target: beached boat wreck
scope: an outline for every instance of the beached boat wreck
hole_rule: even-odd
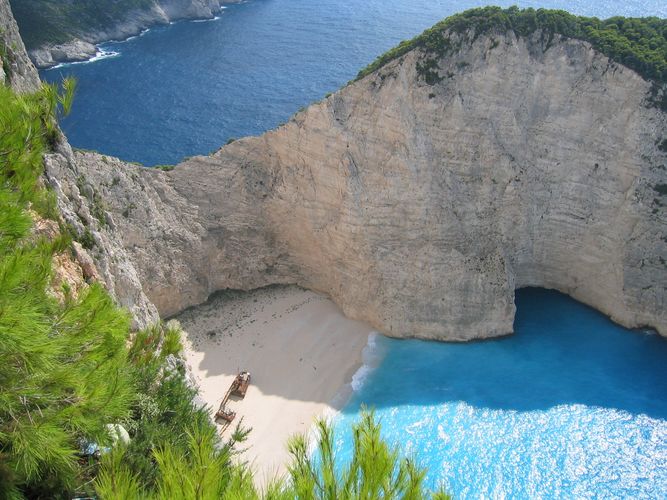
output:
[[[228,424],[232,422],[235,419],[236,413],[232,411],[225,408],[222,403],[220,407],[216,413],[215,418],[216,422],[219,419],[224,420]]]
[[[245,371],[238,373],[231,387],[231,394],[240,398],[244,398],[251,380],[251,376],[248,371]]]
[[[236,416],[235,412],[226,408],[226,405],[229,399],[232,395],[242,398],[244,398],[250,383],[251,377],[249,371],[245,371],[238,373],[234,380],[227,391],[221,402],[218,410],[215,415],[215,420],[224,420],[227,425],[233,421]]]

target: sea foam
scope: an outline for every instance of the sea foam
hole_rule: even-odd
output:
[[[203,19],[198,19],[192,20],[192,22],[197,23],[201,23],[215,21],[219,20],[222,17],[219,15],[211,18]]]
[[[95,56],[94,56],[87,60],[83,61],[66,62],[58,64],[48,69],[50,70],[62,68],[77,65],[87,64],[95,62],[106,59],[118,57],[122,54],[117,51],[108,50],[98,47]]]
[[[354,392],[359,392],[363,387],[368,378],[379,365],[382,360],[384,350],[379,347],[378,340],[379,332],[373,332],[369,334],[367,343],[362,352],[362,364],[354,374],[350,385]]]

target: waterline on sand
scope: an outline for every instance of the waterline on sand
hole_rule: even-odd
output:
[[[205,304],[186,311],[177,317],[186,333],[184,341],[186,361],[200,389],[200,395],[215,413],[227,389],[239,370],[249,370],[253,378],[244,400],[230,399],[227,409],[237,412],[234,425],[243,418],[243,425],[252,429],[241,458],[250,462],[257,472],[256,479],[262,484],[276,474],[282,474],[289,459],[285,444],[291,435],[307,433],[317,417],[333,414],[344,405],[351,390],[351,378],[363,363],[363,353],[373,329],[365,324],[346,318],[333,302],[322,295],[295,287],[278,286],[247,292],[227,292],[214,297]]]

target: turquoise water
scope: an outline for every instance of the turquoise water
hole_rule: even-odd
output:
[[[654,335],[626,331],[592,310],[558,294],[538,289],[518,292],[516,335],[506,339],[461,345],[391,340],[379,336],[367,354],[378,369],[356,376],[357,393],[338,419],[345,424],[356,419],[361,402],[375,406],[384,426],[384,435],[429,468],[428,483],[432,488],[441,483],[459,498],[667,498],[667,341]],[[423,0],[256,0],[228,7],[219,19],[208,22],[184,22],[153,30],[128,42],[104,44],[103,49],[114,56],[42,72],[42,77],[53,82],[70,73],[80,81],[73,114],[63,124],[72,144],[152,165],[177,162],[185,156],[207,153],[233,137],[260,133],[288,119],[295,111],[341,86],[379,54],[453,12],[488,3],[484,1]],[[582,15],[667,16],[665,0],[546,0],[493,2],[504,5],[563,8]],[[349,436],[341,435],[338,445],[341,456],[350,452]]]
[[[319,99],[352,79],[362,67],[403,39],[411,38],[444,17],[467,8],[489,4],[488,0],[252,0],[239,5],[230,5],[218,20],[207,22],[183,22],[151,30],[144,35],[126,42],[105,44],[104,50],[119,55],[89,64],[77,64],[40,73],[46,80],[59,80],[65,73],[78,77],[79,87],[72,115],[63,124],[72,145],[151,165],[178,162],[186,156],[210,153],[231,138],[259,134],[285,121],[301,107]],[[491,4],[565,8],[577,14],[607,17],[620,14],[632,16],[651,15],[667,16],[667,3],[663,0],[501,0]]]
[[[429,469],[426,482],[431,489],[443,485],[458,498],[667,498],[667,341],[653,333],[633,332],[616,325],[601,314],[557,292],[527,288],[517,292],[516,334],[507,338],[469,344],[450,344],[376,337],[365,353],[367,363],[380,365],[355,383],[357,390],[337,421],[337,447],[341,460],[351,453],[350,423],[356,421],[361,404],[374,407],[382,423],[384,436]]]

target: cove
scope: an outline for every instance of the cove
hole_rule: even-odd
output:
[[[442,484],[457,498],[663,498],[667,487],[667,341],[653,332],[631,331],[617,325],[598,312],[557,292],[541,289],[521,289],[516,294],[515,334],[506,338],[466,344],[439,343],[413,340],[398,340],[377,336],[365,354],[369,363],[380,365],[368,374],[336,421],[338,453],[341,460],[351,454],[350,424],[357,420],[362,405],[374,408],[381,421],[384,436],[429,469],[427,483],[432,489]]]
[[[468,498],[664,498],[667,491],[667,342],[655,335],[625,330],[594,311],[555,292],[522,289],[517,295],[516,335],[504,339],[462,345],[375,338],[375,351],[368,354],[380,365],[371,372],[339,416],[338,452],[342,458],[351,451],[347,424],[357,420],[362,403],[376,408],[386,437],[429,469],[428,486],[443,484],[457,497]],[[70,73],[80,80],[74,112],[63,125],[73,145],[152,165],[178,162],[183,156],[209,153],[233,137],[260,133],[288,119],[295,111],[344,84],[377,55],[451,13],[487,2],[424,1],[398,2],[324,0],[320,2],[255,0],[228,8],[219,20],[158,28],[127,42],[104,45],[106,50],[118,52],[118,57],[42,72],[42,77],[53,82]],[[575,13],[605,17],[616,15],[667,15],[663,1],[548,1],[518,2],[520,6],[563,7]]]

